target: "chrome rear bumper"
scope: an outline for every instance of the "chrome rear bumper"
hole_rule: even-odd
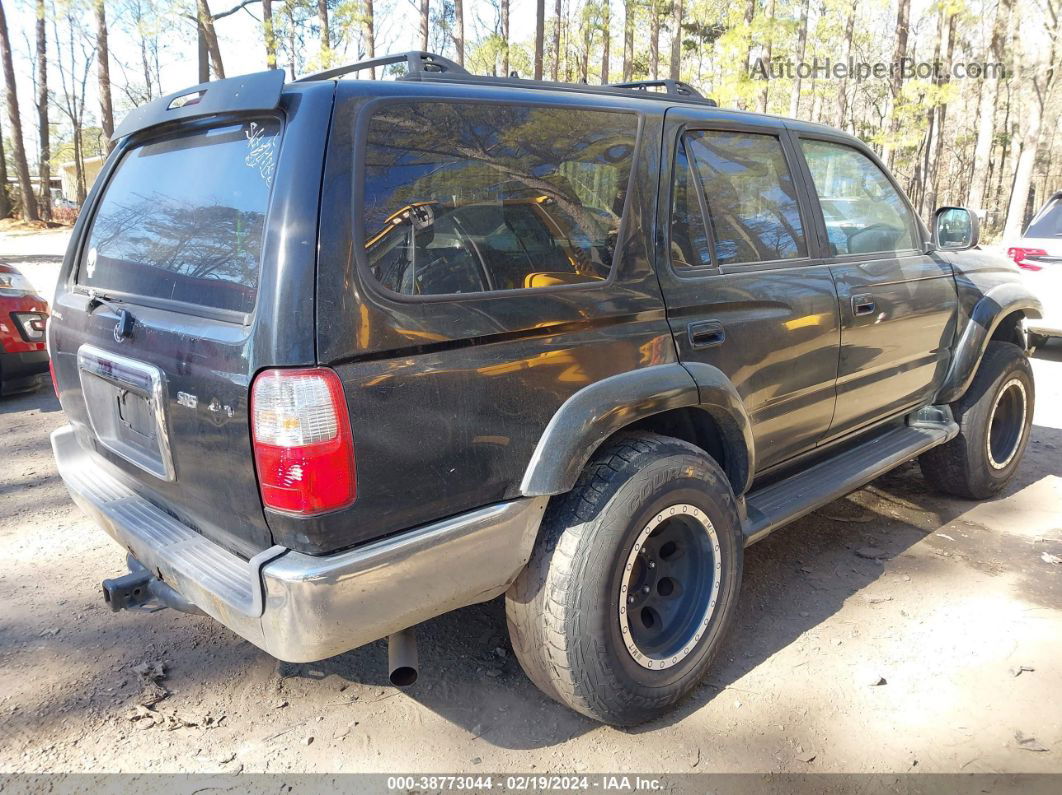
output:
[[[139,562],[201,610],[277,658],[291,662],[312,662],[350,650],[454,609],[492,599],[505,591],[528,561],[548,497],[533,497],[492,505],[337,554],[313,557],[276,545],[248,561],[233,554],[174,519],[126,485],[118,468],[79,444],[70,426],[55,430],[51,438],[58,469],[75,502]]]

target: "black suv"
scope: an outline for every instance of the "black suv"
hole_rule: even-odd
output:
[[[1010,479],[1028,441],[1034,394],[1022,320],[1041,312],[1010,261],[975,251],[978,219],[962,207],[937,210],[931,236],[874,152],[858,140],[827,127],[718,108],[682,83],[594,87],[477,77],[439,56],[413,52],[286,82],[279,70],[208,83],[153,102],[131,113],[79,219],[61,273],[48,337],[67,425],[52,436],[58,467],[75,501],[129,552],[130,574],[103,584],[112,609],[155,603],[206,613],[279,659],[311,662],[389,636],[393,682],[416,678],[416,647],[410,628],[440,613],[505,594],[512,645],[526,672],[546,694],[597,720],[628,725],[657,716],[689,692],[706,671],[735,609],[745,546],[915,456],[933,486],[971,500],[991,497]],[[407,73],[391,81],[339,80],[344,73],[405,63]]]

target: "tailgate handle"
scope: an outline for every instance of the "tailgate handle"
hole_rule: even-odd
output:
[[[691,324],[688,328],[689,339],[692,347],[698,349],[717,346],[723,343],[725,339],[725,331],[721,321],[711,320]]]

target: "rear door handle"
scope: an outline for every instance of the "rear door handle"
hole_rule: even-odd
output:
[[[858,316],[865,316],[874,314],[876,311],[876,303],[872,295],[853,295],[851,300],[853,315]]]
[[[688,328],[688,334],[691,346],[695,349],[711,347],[722,344],[725,339],[725,331],[721,322],[713,320],[690,324]]]

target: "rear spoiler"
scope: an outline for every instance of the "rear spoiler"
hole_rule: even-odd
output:
[[[116,141],[124,137],[151,127],[174,121],[210,116],[222,113],[269,111],[278,107],[285,80],[285,71],[277,69],[208,82],[167,95],[136,108],[129,113],[113,133],[112,139]]]

